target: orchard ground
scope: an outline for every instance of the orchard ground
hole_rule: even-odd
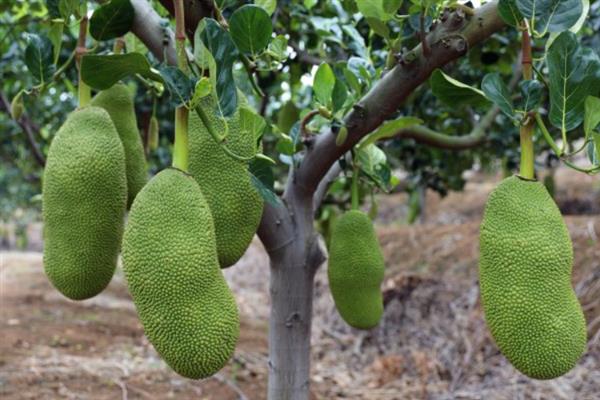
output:
[[[406,195],[381,196],[377,229],[386,260],[386,279],[384,283],[385,315],[378,328],[365,332],[350,329],[336,314],[327,286],[325,266],[319,269],[315,289],[311,386],[313,399],[571,399],[586,400],[597,399],[600,392],[600,177],[590,177],[559,168],[556,175],[557,198],[573,240],[575,255],[573,281],[588,322],[588,348],[577,366],[565,376],[551,381],[533,381],[512,368],[495,347],[484,324],[477,284],[478,228],[487,196],[499,180],[476,174],[471,176],[464,192],[451,194],[442,199],[430,191],[427,196],[425,223],[413,226],[403,224],[406,212]],[[181,378],[166,367],[144,336],[120,269],[107,290],[96,298],[81,302],[68,301],[52,288],[43,273],[42,256],[39,251],[22,252],[1,250],[0,371],[0,398],[5,399],[215,399],[264,399],[267,381],[268,273],[268,259],[259,241],[255,240],[243,259],[225,273],[237,297],[241,315],[241,335],[234,359],[215,377],[199,382]],[[40,249],[39,226],[29,227],[31,249]]]

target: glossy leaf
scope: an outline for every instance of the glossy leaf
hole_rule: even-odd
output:
[[[222,114],[226,117],[233,115],[237,108],[237,90],[232,69],[235,62],[239,54],[237,49],[229,33],[222,28],[214,19],[209,18],[205,18],[199,26],[200,31],[199,36],[205,47],[210,52],[216,63],[216,89]]]
[[[95,10],[91,18],[89,27],[91,36],[97,40],[107,40],[119,37],[125,35],[131,28],[135,14],[132,6],[130,0],[112,0],[108,3],[104,4]]]
[[[429,80],[429,84],[434,95],[441,101],[451,106],[466,104],[481,105],[487,103],[487,100],[484,94],[481,90],[465,84],[447,75],[439,69],[436,69],[432,74]]]
[[[490,73],[483,78],[481,87],[486,97],[497,105],[503,113],[514,119],[514,108],[510,93],[508,88],[502,80],[499,73]]]
[[[264,9],[269,15],[273,14],[277,7],[277,0],[255,0],[255,4],[260,7]]]
[[[316,100],[321,104],[327,107],[331,103],[333,91],[335,86],[336,79],[332,69],[327,63],[323,63],[318,68],[314,78],[313,87],[313,92]]]
[[[38,82],[43,83],[51,79],[55,71],[53,48],[51,40],[44,36],[40,36],[36,34],[29,34],[27,38],[28,42],[27,46],[25,50],[24,59],[26,65],[31,73]]]
[[[272,30],[272,24],[269,15],[264,8],[254,5],[244,5],[236,10],[229,19],[229,25],[231,36],[238,48],[241,52],[256,55],[265,49],[271,40]]]
[[[393,137],[401,130],[411,126],[423,124],[424,121],[419,118],[410,116],[406,116],[393,120],[384,122],[381,126],[374,131],[367,135],[360,145],[360,147],[367,146],[381,140]]]
[[[583,6],[581,0],[516,0],[516,5],[523,16],[533,20],[532,27],[534,30],[542,35],[548,32],[560,32],[568,29],[574,25],[578,20],[583,10]]]
[[[120,80],[128,76],[139,74],[144,77],[157,81],[162,82],[161,76],[154,70],[152,70],[149,62],[141,53],[128,53],[127,54],[111,55],[86,55],[82,58],[81,67],[81,75],[84,82],[91,87],[98,90],[104,90],[109,88]]]
[[[186,104],[191,100],[194,93],[195,83],[182,71],[178,68],[173,66],[163,66],[165,65],[159,67],[160,74],[166,86],[170,93],[174,105],[179,106]]]
[[[600,60],[597,54],[590,49],[581,47],[574,33],[570,32],[564,32],[558,36],[551,46],[548,53],[547,62],[549,73],[550,99],[551,106],[549,116],[551,123],[563,132],[569,131],[580,125],[583,119],[584,111],[584,101],[589,94],[596,94],[600,87]]]
[[[508,24],[514,27],[518,26],[523,19],[523,17],[516,4],[516,0],[500,0],[498,4],[498,12],[503,21]]]
[[[584,106],[584,129],[585,137],[590,138],[593,130],[600,124],[600,98],[592,96],[588,96],[585,101]]]
[[[527,112],[534,110],[539,106],[543,92],[544,87],[542,83],[536,80],[527,80],[519,82],[519,87],[521,94],[521,98],[519,102],[516,106],[520,111]]]

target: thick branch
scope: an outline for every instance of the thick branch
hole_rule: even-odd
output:
[[[166,53],[167,64],[177,65],[174,36],[173,31],[167,26],[161,26],[162,19],[147,0],[131,0],[135,13],[134,19],[131,31],[142,41],[158,60],[163,61]]]
[[[370,132],[391,116],[414,89],[427,80],[434,69],[441,67],[465,54],[470,47],[484,40],[505,26],[497,12],[497,1],[493,1],[477,9],[474,16],[468,19],[454,12],[448,14],[432,31],[427,38],[430,49],[430,57],[424,57],[420,45],[412,51],[411,62],[407,56],[392,69],[363,97],[345,119],[345,125],[348,129],[348,137],[342,146],[337,146],[335,142],[335,134],[331,132],[319,136],[314,145],[306,154],[294,177],[290,179],[284,197],[293,196],[312,200],[312,196],[318,185],[333,163]]]
[[[29,119],[24,113],[17,122],[25,134],[28,143],[34,157],[36,161],[41,167],[45,167],[45,158],[38,146],[35,140],[34,136],[34,132],[40,129],[32,122]],[[10,103],[4,93],[0,92],[0,109],[8,115],[10,115]]]

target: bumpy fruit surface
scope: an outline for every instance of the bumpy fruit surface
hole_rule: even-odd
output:
[[[189,171],[197,181],[211,208],[215,225],[219,263],[223,269],[237,262],[245,252],[258,228],[263,209],[263,199],[251,183],[247,163],[232,159],[210,135],[195,112],[190,114],[189,125]],[[243,132],[240,125],[239,110],[228,121],[228,132],[226,146],[233,152],[245,158],[256,154],[255,138],[248,132]],[[211,98],[207,97],[200,102],[211,122],[212,128],[221,135],[227,130],[223,120],[215,116],[215,104]]]
[[[75,300],[90,298],[101,292],[110,282],[115,269],[122,236],[127,193],[124,150],[116,130],[107,112],[98,107],[88,107],[75,111],[70,115],[53,140],[49,150],[43,180],[44,259],[45,271],[53,285],[66,296]]]
[[[332,230],[329,259],[328,274],[330,289],[334,299],[336,307],[343,319],[351,326],[361,329],[369,329],[378,324],[383,312],[383,301],[380,286],[384,277],[384,261],[378,241],[370,219],[364,212],[353,210],[346,213],[337,219]]]
[[[99,93],[92,99],[91,105],[103,108],[108,112],[116,128],[124,147],[126,159],[126,171],[128,191],[128,200],[127,207],[129,208],[135,197],[147,181],[147,169],[142,141],[137,127],[136,118],[133,100],[130,92],[126,85],[119,83],[114,85],[110,88]]]
[[[213,223],[209,207],[199,187],[192,177],[176,169],[166,169],[151,179],[134,200],[125,231],[123,243],[123,263],[128,286],[147,337],[168,365],[181,375],[194,379],[211,376],[224,366],[233,353],[239,333],[239,318],[235,300],[225,281],[218,264]]]
[[[569,234],[559,210],[542,183],[526,180],[514,176],[504,179],[490,196],[486,206],[480,234],[480,282],[483,307],[487,324],[500,350],[515,367],[527,376],[538,379],[551,379],[564,374],[573,368],[586,347],[586,326],[581,307],[571,286],[571,273],[573,258],[572,246]]]

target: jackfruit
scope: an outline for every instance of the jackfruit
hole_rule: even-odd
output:
[[[123,264],[128,287],[148,339],[169,366],[182,376],[195,379],[211,376],[224,366],[233,353],[239,334],[239,318],[235,300],[219,268],[213,222],[209,207],[198,185],[191,176],[177,169],[170,168],[162,171],[150,180],[135,199],[130,212],[123,242]]]
[[[215,142],[196,113],[191,113],[189,120],[189,171],[197,181],[211,209],[214,220],[219,261],[223,269],[236,263],[245,252],[258,228],[263,210],[263,200],[251,182],[247,163],[235,160],[225,153],[221,145]],[[228,122],[228,134],[225,145],[233,152],[245,158],[256,154],[255,137],[241,130],[239,109]],[[213,129],[221,135],[226,131],[225,122],[215,115],[215,103],[210,96],[201,100],[201,105],[210,119]]]
[[[91,105],[103,108],[108,112],[116,128],[124,147],[126,159],[126,170],[128,193],[128,198],[127,207],[129,208],[135,197],[147,181],[147,169],[144,151],[140,135],[137,126],[136,118],[133,100],[129,90],[125,84],[118,83],[108,89],[98,93],[91,101]]]
[[[101,292],[110,282],[115,269],[123,231],[123,220],[126,206],[127,190],[124,149],[114,125],[106,111],[97,107],[87,107],[71,113],[51,143],[43,178],[42,199],[44,230],[44,258],[45,272],[54,286],[64,295],[75,300],[87,299]]]
[[[332,232],[328,268],[328,277],[330,288],[337,310],[345,321],[351,326],[361,329],[369,329],[377,325],[383,313],[383,301],[380,287],[384,277],[384,259],[371,221],[365,213],[357,210],[352,210],[339,217],[335,222]]]
[[[542,183],[513,176],[503,180],[491,194],[487,202],[480,232],[480,282],[483,307],[487,324],[500,350],[515,367],[524,374],[535,379],[551,379],[564,374],[573,368],[586,347],[586,326],[581,307],[571,286],[571,276],[573,253],[570,237],[559,210]]]

